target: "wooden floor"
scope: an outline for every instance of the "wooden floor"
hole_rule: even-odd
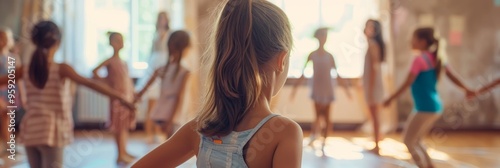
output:
[[[327,147],[324,157],[321,152],[310,147],[304,147],[303,162],[303,168],[310,168],[334,167],[345,168],[383,168],[416,167],[410,160],[410,156],[405,147],[400,140],[399,134],[392,134],[385,137],[381,144],[381,158],[365,151],[374,145],[365,134],[357,132],[342,132],[338,131],[333,134],[335,136],[327,138]],[[444,132],[431,135],[425,140],[437,168],[489,168],[500,167],[500,133],[491,131],[477,132],[467,131],[469,132]],[[76,139],[74,143],[65,149],[65,167],[72,168],[100,168],[129,167],[126,165],[115,165],[116,153],[114,142],[112,138],[107,132],[99,131],[80,131],[76,133]],[[144,134],[140,132],[134,132],[129,141],[129,149],[133,155],[138,156],[143,155],[156,146],[144,143]],[[29,167],[26,161],[22,147],[20,147],[16,157],[17,161],[13,162],[4,157],[3,167],[25,168]],[[195,159],[193,158],[180,167],[195,167]],[[305,137],[304,144],[307,144],[309,140]],[[313,145],[320,145],[316,143]]]

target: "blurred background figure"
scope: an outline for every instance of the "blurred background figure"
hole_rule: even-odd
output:
[[[364,66],[363,80],[363,84],[365,99],[369,109],[369,113],[371,117],[373,126],[373,131],[375,146],[371,151],[376,154],[379,154],[379,141],[381,140],[379,119],[380,105],[383,101],[384,93],[383,81],[382,76],[382,68],[381,64],[385,59],[385,45],[382,34],[382,30],[381,23],[375,20],[368,20],[365,27],[364,32],[366,36],[368,44],[368,48],[366,54]]]
[[[149,59],[148,66],[146,71],[146,75],[139,79],[138,84],[136,88],[141,88],[145,86],[149,79],[155,79],[151,86],[147,90],[144,95],[144,102],[147,103],[147,108],[145,117],[144,126],[148,143],[154,142],[163,142],[161,135],[159,134],[161,129],[158,125],[154,124],[149,116],[151,116],[154,109],[162,91],[161,90],[160,81],[153,77],[153,73],[160,67],[165,65],[169,59],[169,53],[167,45],[167,41],[170,35],[170,20],[167,12],[162,11],[158,13],[156,24],[156,32],[154,33],[154,37],[152,45],[151,55]]]
[[[170,37],[167,44],[169,52],[168,61],[166,64],[156,69],[152,76],[148,81],[144,88],[136,95],[135,102],[139,101],[144,94],[151,88],[155,80],[160,79],[160,96],[157,103],[154,107],[152,113],[146,117],[155,122],[156,125],[162,128],[167,138],[172,136],[174,132],[174,118],[179,111],[186,86],[190,71],[181,65],[182,59],[186,54],[190,45],[190,37],[188,33],[184,31],[175,31]]]
[[[131,102],[133,101],[134,91],[133,82],[129,75],[127,64],[120,57],[120,50],[124,48],[123,41],[123,37],[120,33],[114,32],[108,33],[109,39],[109,43],[113,49],[113,55],[108,59],[103,62],[92,71],[95,79],[103,79],[103,77],[99,76],[98,71],[102,68],[106,68],[108,75],[104,79],[106,84],[108,85],[121,95],[126,101]],[[135,111],[131,111],[125,106],[120,103],[120,100],[112,99],[109,106],[110,108],[109,113],[110,119],[107,127],[114,135],[118,153],[117,159],[117,163],[124,164],[130,163],[136,158],[127,152],[127,143],[129,130],[134,130],[136,126]]]
[[[332,54],[325,50],[325,43],[327,42],[328,32],[328,28],[320,28],[315,31],[314,36],[318,41],[319,46],[317,50],[311,52],[305,64],[304,70],[310,61],[313,63],[313,78],[311,98],[314,102],[315,115],[315,119],[312,125],[310,140],[309,145],[310,146],[314,147],[313,144],[318,135],[322,138],[321,147],[321,151],[324,152],[325,143],[328,136],[328,133],[332,127],[330,119],[330,111],[335,99],[334,89],[335,85],[333,83],[331,71],[336,69],[336,64]],[[291,97],[294,98],[296,94],[298,85],[302,83],[305,78],[303,73],[294,86]],[[344,86],[345,91],[350,96],[349,90]],[[339,75],[337,79],[342,79]]]

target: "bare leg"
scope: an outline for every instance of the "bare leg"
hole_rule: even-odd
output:
[[[156,100],[154,99],[149,99],[148,102],[148,106],[145,119],[144,125],[146,133],[146,138],[148,143],[152,143],[153,141],[153,137],[155,132],[154,127],[155,126],[153,122],[149,116],[150,116],[154,107],[156,103]]]
[[[373,123],[373,130],[375,146],[372,150],[372,152],[378,155],[380,154],[379,151],[380,132],[380,128],[378,113],[378,109],[377,105],[369,105],[369,109],[371,117],[372,117]]]
[[[330,116],[330,112],[331,104],[327,104],[329,105],[325,105],[323,109],[323,119],[325,124],[323,132],[323,137],[324,137],[322,145],[322,150],[324,153],[324,149],[326,142],[326,140],[328,136],[328,133],[331,128]]]
[[[117,146],[118,152],[118,153],[117,163],[122,163],[127,164],[133,162],[133,157],[132,159],[126,150],[126,144],[127,140],[126,139],[128,135],[128,131],[125,129],[123,130],[122,130],[117,133],[115,133],[115,138]]]
[[[322,115],[321,114],[321,104],[317,103],[315,103],[315,119],[312,124],[311,131],[310,139],[311,139],[310,143],[307,145],[312,147],[313,143],[318,135],[319,131],[321,127],[320,126],[321,123],[320,123]]]

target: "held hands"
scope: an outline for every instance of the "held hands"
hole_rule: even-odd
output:
[[[478,91],[473,91],[469,89],[467,89],[465,90],[466,94],[466,98],[470,100],[471,99],[473,99],[477,97],[478,95]]]
[[[135,93],[134,96],[134,101],[133,102],[134,104],[140,102],[141,100],[141,96],[140,95],[142,94],[138,93]]]

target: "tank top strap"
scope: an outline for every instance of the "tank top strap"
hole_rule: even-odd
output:
[[[433,69],[435,67],[433,65],[430,57],[431,55],[425,52],[424,51],[422,56],[425,61],[429,67],[432,67],[429,69]]]
[[[239,151],[242,151],[244,147],[257,131],[268,121],[272,118],[279,115],[276,114],[271,114],[269,115],[260,121],[260,122],[257,126],[253,128],[249,134],[248,134],[246,138],[244,138],[242,142],[241,142],[239,147]]]

